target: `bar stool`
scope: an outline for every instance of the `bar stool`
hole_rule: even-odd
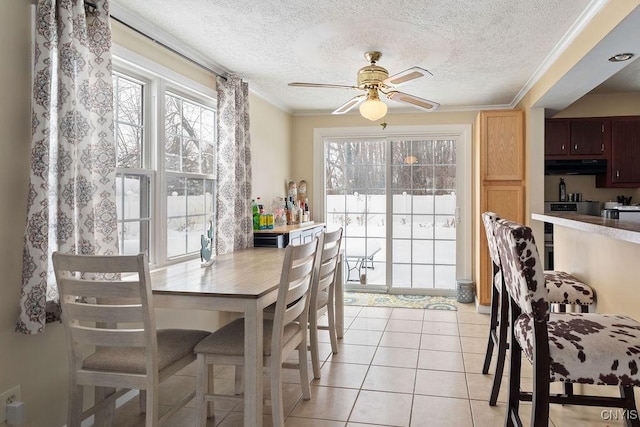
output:
[[[500,219],[496,213],[486,212],[482,214],[493,270],[493,280],[490,319],[490,328],[483,368],[483,375],[488,373],[495,345],[498,349],[497,353],[496,366],[489,402],[490,406],[495,406],[498,398],[507,350],[509,346],[507,341],[508,325],[508,296],[505,290],[504,278],[501,269],[496,240],[494,234],[494,222]],[[591,287],[565,272],[548,270],[544,272],[545,284],[547,291],[547,302],[557,305],[559,312],[566,312],[567,305],[574,305],[580,307],[580,312],[589,313],[589,306],[595,303],[595,292]],[[565,383],[565,393],[570,397],[573,393],[573,383]]]

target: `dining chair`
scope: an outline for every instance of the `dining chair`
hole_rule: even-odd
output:
[[[522,425],[519,414],[519,401],[532,401],[531,426],[548,426],[550,403],[621,408],[627,425],[640,426],[634,395],[633,386],[640,386],[640,323],[626,316],[611,314],[583,313],[550,313],[550,304],[541,261],[532,231],[529,227],[506,220],[496,220],[494,231],[506,289],[509,296],[510,314],[510,355],[509,392],[505,426]],[[619,386],[621,397],[609,397],[581,394],[550,394],[550,382]],[[533,366],[533,394],[520,391],[522,353]]]
[[[270,369],[270,389],[273,426],[284,426],[284,418],[282,388],[282,368],[295,368],[299,370],[303,399],[308,401],[311,397],[308,375],[307,352],[307,335],[309,315],[310,291],[313,277],[317,268],[316,260],[319,239],[300,245],[287,245],[278,290],[274,319],[263,319],[263,365]],[[206,403],[218,400],[243,401],[243,395],[230,395],[216,394],[213,388],[213,365],[234,365],[237,372],[244,364],[244,334],[244,319],[237,319],[210,334],[195,347],[197,372],[196,409],[197,425],[206,426],[208,417],[212,412]],[[285,363],[287,356],[296,349],[298,353],[298,363]]]
[[[51,255],[61,303],[62,319],[67,335],[69,366],[69,394],[67,427],[79,427],[84,419],[94,415],[97,425],[102,425],[103,420],[111,424],[116,400],[129,390],[136,389],[140,391],[140,410],[145,413],[145,427],[159,426],[193,398],[196,389],[180,400],[166,413],[159,415],[158,390],[159,384],[195,360],[194,346],[211,332],[200,330],[170,329],[156,330],[148,262],[145,254],[130,256],[101,256],[65,254],[56,252]],[[85,386],[94,386],[96,399],[93,407],[83,411],[83,390]]]
[[[500,389],[508,347],[508,297],[505,290],[496,241],[493,231],[495,221],[500,219],[496,213],[490,212],[484,212],[482,217],[487,239],[490,257],[492,261],[492,277],[493,281],[491,302],[489,334],[482,372],[488,374],[493,354],[494,347],[497,347],[496,364],[489,400],[490,407],[496,405]],[[589,307],[595,303],[595,291],[589,286],[566,272],[547,270],[544,272],[547,301],[558,306],[558,311],[565,312],[568,305],[580,306],[581,312],[585,313],[589,311]],[[565,383],[565,393],[570,396],[573,392],[571,383]]]
[[[334,231],[322,233],[319,238],[319,246],[317,256],[318,270],[313,279],[311,290],[309,322],[311,358],[314,378],[318,380],[321,376],[320,371],[318,330],[328,330],[333,355],[338,353],[337,336],[335,321],[335,283],[338,278],[336,272],[339,261],[343,228]],[[318,325],[318,319],[326,313],[327,315],[328,325]]]

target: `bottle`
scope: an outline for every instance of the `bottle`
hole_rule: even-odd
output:
[[[565,202],[567,201],[566,184],[564,181],[564,178],[560,178],[559,189],[559,201],[561,202]]]
[[[258,231],[259,227],[260,217],[258,204],[256,203],[255,199],[252,199],[251,205],[252,209],[253,223],[253,229]]]

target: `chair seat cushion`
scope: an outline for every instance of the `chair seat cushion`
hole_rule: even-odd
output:
[[[594,292],[592,288],[566,272],[548,270],[544,272],[545,276],[545,281],[548,292],[547,301],[550,303],[563,304],[589,305],[594,303]]]
[[[551,381],[562,381],[589,384],[626,386],[631,385],[640,386],[640,375],[638,369],[640,365],[640,323],[626,316],[585,313],[551,313],[547,324],[548,330],[551,373]],[[514,324],[515,337],[528,360],[533,363],[533,349],[534,335],[532,319],[528,314],[521,314]]]
[[[86,358],[83,364],[83,369],[99,371],[114,371],[137,374],[146,374],[145,348],[137,347],[109,347],[107,348],[97,348],[96,352]],[[193,354],[193,350],[197,343],[209,335],[210,331],[181,329],[164,329],[157,331],[158,359],[158,366],[161,370],[186,356]]]
[[[235,320],[212,333],[196,345],[194,349],[195,353],[200,353],[230,355],[240,356],[244,354],[244,319],[240,318]],[[271,356],[271,342],[273,325],[273,321],[266,318],[263,322],[263,356]],[[283,333],[283,342],[286,343],[295,336],[296,332],[301,331],[297,322],[285,325]]]

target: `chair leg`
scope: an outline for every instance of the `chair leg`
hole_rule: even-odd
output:
[[[146,410],[145,427],[159,427],[159,398],[158,387],[149,387],[146,391]]]
[[[335,294],[334,285],[329,286],[329,295],[327,307],[328,324],[328,328],[330,339],[332,351],[333,354],[338,354],[337,337],[335,321],[335,305],[334,298]]]
[[[204,354],[198,354],[196,362],[196,397],[195,401],[196,409],[195,424],[196,426],[205,427],[207,422],[207,407],[205,399],[206,394],[210,393],[208,385],[208,367],[206,363]]]
[[[284,416],[282,390],[282,364],[281,355],[272,354],[270,383],[270,394],[272,410],[272,421],[274,427],[284,427]],[[301,355],[306,360],[306,344],[304,350]]]
[[[80,427],[82,422],[83,402],[83,388],[82,386],[70,384],[69,389],[69,399],[68,406],[67,423],[68,427]]]
[[[494,347],[494,337],[496,333],[498,325],[499,299],[499,293],[496,287],[492,286],[491,308],[490,311],[490,325],[487,346],[483,367],[482,374],[488,374]]]
[[[506,356],[508,348],[507,337],[509,332],[508,299],[507,291],[504,289],[499,294],[500,308],[497,335],[497,343],[498,347],[496,365],[493,381],[491,393],[489,401],[490,406],[496,406],[503,375]]]
[[[626,412],[625,423],[626,427],[636,427],[640,426],[640,420],[636,406],[633,386],[620,386],[620,392],[621,398],[625,401],[628,412]]]
[[[235,366],[234,369],[234,384],[235,394],[238,395],[242,394],[243,390],[243,367],[241,366]]]
[[[320,373],[320,369],[318,343],[318,334],[317,315],[317,311],[311,307],[312,314],[310,312],[309,321],[310,348],[312,362],[313,374],[315,379],[319,379],[321,374]],[[305,359],[306,361],[306,354]]]
[[[308,376],[308,364],[306,354],[307,344],[305,338],[302,343],[298,347],[299,366],[300,376],[303,398],[303,400],[310,400],[311,398],[310,382]]]
[[[94,427],[104,427],[111,426],[115,409],[115,401],[113,403],[107,406],[102,405],[96,412],[94,416]],[[96,406],[111,394],[117,390],[115,388],[101,387],[96,386],[94,392],[94,405]]]
[[[520,387],[521,375],[521,365],[522,361],[520,348],[515,341],[515,337],[511,327],[509,328],[510,332],[509,334],[511,342],[510,349],[510,362],[509,383],[506,415],[505,422],[506,427],[518,426],[522,425],[519,415]],[[517,316],[510,312],[510,320],[513,321]]]

